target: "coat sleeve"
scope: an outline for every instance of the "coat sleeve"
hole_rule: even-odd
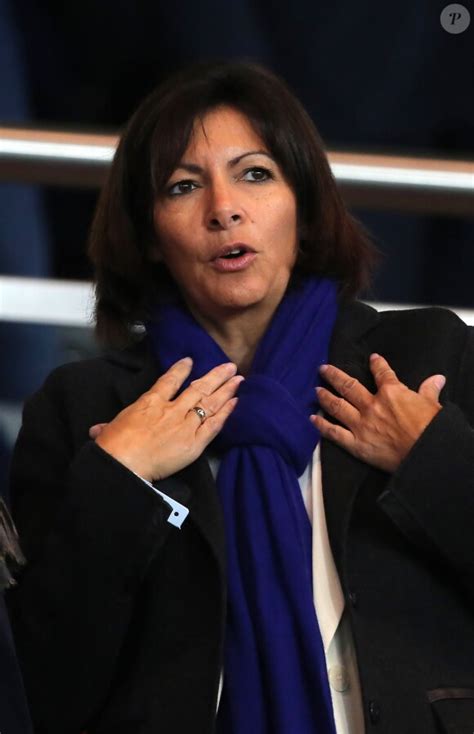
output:
[[[26,567],[8,598],[15,639],[36,732],[40,734],[64,734],[81,732],[103,705],[109,691],[133,609],[134,595],[150,563],[169,531],[169,508],[144,482],[90,440],[77,448],[72,446],[61,397],[60,372],[52,375],[41,390],[25,406],[23,424],[14,453],[11,472],[11,490],[13,513],[27,561]]]
[[[472,597],[474,580],[474,341],[474,329],[469,329],[456,380],[456,384],[452,391],[453,400],[447,402],[427,427],[397,471],[392,475],[386,488],[379,498],[379,505],[406,536],[415,543],[436,556],[454,569],[457,578]]]

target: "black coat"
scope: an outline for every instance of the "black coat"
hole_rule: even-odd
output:
[[[0,732],[11,734],[31,734],[32,728],[29,716],[24,688],[17,661],[8,617],[3,594],[0,592]]]
[[[151,385],[158,375],[145,341],[137,347],[101,358],[58,368],[27,404],[13,462],[12,485],[14,516],[29,564],[9,601],[18,648],[37,734],[77,734],[86,728],[90,734],[211,734],[222,656],[225,604],[224,532],[221,511],[209,465],[204,456],[156,486],[191,508],[181,531],[168,524],[169,507],[139,479],[87,438],[90,425],[110,420]],[[342,309],[331,341],[330,360],[374,390],[367,356],[375,350],[386,357],[404,383],[414,389],[430,374],[443,373],[448,377],[441,398],[444,407],[431,422],[397,472],[391,476],[357,460],[332,443],[322,441],[322,480],[330,541],[349,610],[359,666],[367,731],[395,734],[465,733],[474,731],[474,431],[474,334],[454,314],[441,309],[380,313],[357,302]]]

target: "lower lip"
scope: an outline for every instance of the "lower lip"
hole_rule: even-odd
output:
[[[212,266],[217,270],[221,272],[233,272],[243,270],[253,261],[257,254],[253,252],[249,252],[236,258],[227,259],[223,258],[217,258],[211,261]]]

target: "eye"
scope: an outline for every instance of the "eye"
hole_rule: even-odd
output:
[[[263,182],[273,178],[273,176],[270,170],[264,167],[253,167],[245,170],[243,176],[244,180],[251,182]]]
[[[189,193],[197,187],[196,183],[191,180],[181,180],[171,185],[167,190],[167,195],[172,196],[178,196]]]

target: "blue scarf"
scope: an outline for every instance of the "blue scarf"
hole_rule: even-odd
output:
[[[312,583],[312,532],[298,480],[309,462],[320,437],[308,416],[319,409],[314,388],[319,382],[318,367],[327,361],[329,343],[337,312],[336,286],[333,281],[307,276],[298,286],[287,290],[257,348],[250,371],[238,390],[239,403],[210,447],[222,454],[216,481],[223,507],[226,534],[228,573],[228,608],[224,664],[224,686],[218,714],[218,730],[224,734],[334,734],[335,728],[324,651],[314,606]],[[217,365],[230,359],[181,302],[159,304],[148,329],[156,356],[163,371],[187,354],[194,359],[192,372],[182,389]]]

